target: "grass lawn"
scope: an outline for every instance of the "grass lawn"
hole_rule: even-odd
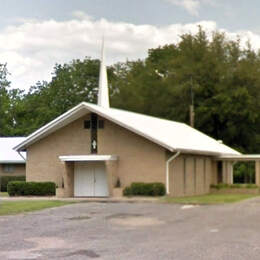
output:
[[[40,200],[38,201],[0,201],[0,216],[7,215],[11,215],[28,212],[35,211],[43,209],[56,207],[63,206],[69,204],[71,204],[71,202],[60,201],[52,200]]]
[[[171,197],[165,197],[160,200],[163,202],[170,203],[189,204],[220,204],[237,202],[243,200],[255,197],[258,195],[246,194],[208,194],[206,195],[195,196],[187,197],[179,197],[175,198]]]
[[[0,192],[0,197],[8,197],[9,196],[7,192]]]

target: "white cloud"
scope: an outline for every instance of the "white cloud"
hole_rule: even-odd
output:
[[[192,15],[197,16],[199,15],[199,9],[201,6],[201,5],[205,4],[209,5],[213,4],[215,0],[163,0],[165,1],[172,4],[183,7],[185,9]]]
[[[94,58],[100,58],[101,39],[104,32],[106,37],[107,60],[109,64],[120,61],[129,60],[146,57],[148,48],[154,48],[169,43],[175,43],[179,41],[179,36],[185,33],[196,33],[200,23],[206,31],[210,32],[217,29],[216,23],[211,21],[203,21],[198,23],[188,24],[174,24],[162,27],[150,25],[136,25],[128,23],[118,22],[112,22],[104,19],[96,20],[82,13],[77,13],[77,18],[66,21],[45,20],[45,21],[25,20],[17,26],[9,26],[0,32],[0,63],[7,62],[9,71],[12,74],[10,79],[14,88],[23,88],[28,90],[30,86],[35,84],[39,80],[50,80],[52,71],[55,63],[62,63],[71,61],[73,59],[81,59],[86,56],[90,56]],[[260,36],[249,32],[241,32],[240,34],[245,41],[250,37],[253,47],[258,48],[260,41]],[[236,33],[227,33],[231,37],[235,38]]]

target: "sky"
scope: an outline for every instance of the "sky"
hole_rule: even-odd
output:
[[[7,63],[7,68],[10,73],[9,78],[12,88],[19,88],[28,91],[31,86],[35,85],[37,81],[51,81],[53,69],[56,63],[62,64],[67,63],[74,59],[82,59],[87,56],[93,58],[100,58],[100,52],[102,35],[105,34],[106,58],[108,65],[121,61],[146,58],[148,49],[171,43],[177,43],[181,34],[186,33],[196,33],[200,24],[209,33],[216,30],[224,32],[231,39],[236,39],[237,35],[241,36],[243,46],[250,39],[253,48],[258,50],[260,43],[260,21],[259,16],[260,0],[149,0],[28,0],[0,0],[0,63]]]

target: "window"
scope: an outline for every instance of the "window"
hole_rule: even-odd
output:
[[[91,121],[89,120],[85,120],[84,123],[84,128],[86,129],[90,129],[91,125]]]
[[[91,154],[97,154],[98,148],[97,130],[98,126],[98,116],[96,114],[92,113],[91,116]]]
[[[4,163],[3,168],[4,173],[13,173],[15,170],[15,165],[9,164],[5,164]]]
[[[97,129],[98,117],[96,114],[92,113],[91,116],[91,127],[94,131],[95,130]]]

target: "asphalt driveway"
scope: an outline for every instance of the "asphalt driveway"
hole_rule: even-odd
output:
[[[144,259],[148,260],[157,259],[229,259],[260,259],[260,199],[256,198],[246,201],[229,205],[207,206],[190,207],[170,204],[146,203],[80,203],[53,209],[49,209],[24,215],[0,217],[0,259],[114,259]]]

